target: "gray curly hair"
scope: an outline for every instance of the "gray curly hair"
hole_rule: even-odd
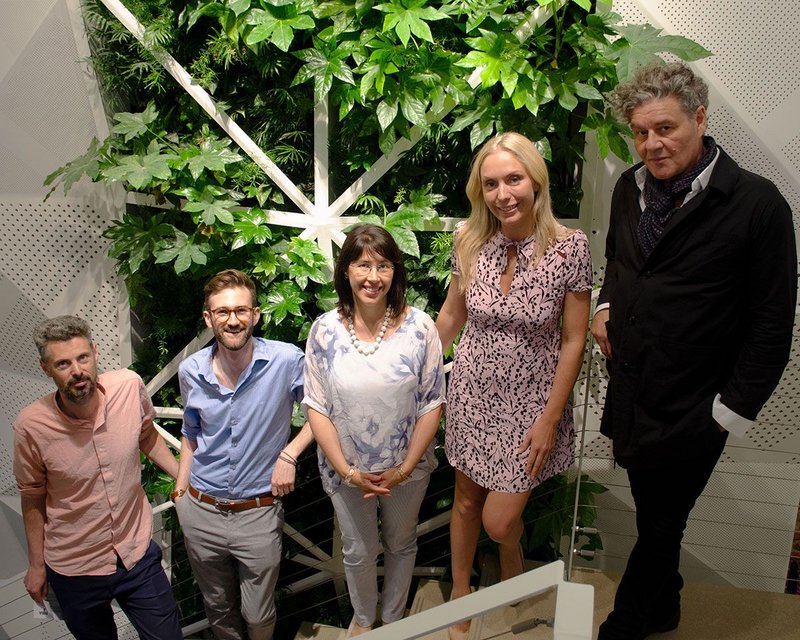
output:
[[[33,337],[41,359],[46,359],[46,349],[49,342],[61,342],[70,340],[76,337],[84,337],[92,344],[91,328],[88,322],[80,317],[69,315],[63,315],[40,322],[34,329]]]
[[[700,106],[708,108],[708,85],[685,64],[681,62],[665,64],[655,62],[640,67],[634,71],[629,80],[618,85],[609,95],[610,104],[618,121],[629,123],[632,111],[642,104],[651,100],[672,96],[678,99],[682,109],[692,117]]]

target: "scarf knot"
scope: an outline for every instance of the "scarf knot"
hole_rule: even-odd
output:
[[[645,257],[649,256],[662,234],[676,207],[675,202],[682,202],[686,195],[691,191],[692,183],[708,166],[715,156],[717,147],[714,138],[707,136],[703,140],[705,149],[704,154],[697,163],[678,176],[668,180],[660,180],[655,178],[647,171],[643,193],[645,208],[640,218],[637,231],[640,247]]]

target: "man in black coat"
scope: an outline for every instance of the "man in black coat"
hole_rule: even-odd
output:
[[[617,117],[630,124],[637,153],[643,161],[622,174],[614,190],[606,250],[606,275],[591,330],[608,363],[610,379],[600,431],[612,439],[615,461],[627,470],[636,509],[638,537],[616,595],[614,610],[600,628],[599,640],[636,640],[677,627],[680,617],[680,544],[690,511],[707,482],[730,433],[742,437],[778,383],[789,356],[796,302],[797,260],[790,207],[770,181],[742,169],[707,135],[708,86],[683,63],[644,66],[609,96]]]

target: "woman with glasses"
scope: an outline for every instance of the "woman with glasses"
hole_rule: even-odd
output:
[[[334,284],[338,297],[338,307],[315,320],[307,340],[305,367],[305,396],[302,405],[318,443],[319,466],[324,488],[330,494],[341,528],[346,579],[354,614],[347,637],[356,636],[371,630],[376,619],[377,595],[377,558],[382,546],[384,555],[384,577],[381,598],[381,618],[384,625],[400,619],[404,613],[417,550],[416,529],[420,505],[435,465],[434,442],[444,400],[444,379],[439,335],[430,316],[406,304],[406,273],[399,248],[389,233],[373,225],[358,225],[348,235],[335,264]],[[380,507],[381,537],[377,533]]]
[[[502,580],[516,576],[524,571],[520,542],[523,531],[522,511],[534,486],[569,467],[573,460],[574,428],[569,398],[581,365],[587,332],[592,274],[587,237],[583,232],[567,229],[557,222],[551,209],[547,166],[531,141],[517,133],[505,133],[489,140],[476,154],[466,189],[472,208],[470,218],[457,226],[454,239],[452,277],[447,296],[436,323],[446,350],[466,323],[466,329],[457,348],[448,389],[445,446],[448,459],[455,469],[456,485],[451,521],[452,599],[469,594],[473,561],[481,525],[498,545]],[[450,638],[467,638],[468,622],[450,628]]]

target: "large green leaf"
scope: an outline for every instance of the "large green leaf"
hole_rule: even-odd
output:
[[[139,190],[155,180],[168,180],[172,174],[170,163],[178,157],[173,154],[163,154],[156,150],[143,156],[137,155],[129,155],[118,158],[116,165],[103,169],[102,174],[107,180],[127,182],[134,189]]]
[[[127,211],[123,215],[122,220],[114,220],[111,226],[103,232],[104,237],[111,239],[112,243],[109,249],[109,257],[116,258],[121,268],[124,264],[127,274],[133,274],[137,272],[144,261],[152,258],[157,249],[165,245],[167,239],[174,236],[177,230],[174,226],[165,222],[165,214],[161,213],[146,218]]]
[[[262,305],[262,309],[267,316],[277,325],[281,324],[288,315],[302,317],[304,314],[302,306],[305,301],[305,295],[298,285],[294,282],[290,280],[285,280],[273,283],[266,297],[265,303]]]
[[[324,51],[316,49],[304,49],[293,54],[306,63],[298,71],[291,84],[295,86],[313,78],[315,90],[315,101],[320,102],[329,92],[335,77],[349,84],[356,85],[352,71],[341,58],[347,54],[347,50],[336,49],[329,55]]]
[[[187,19],[187,28],[191,29],[200,17],[204,16],[215,17],[220,17],[225,13],[226,8],[221,2],[211,2],[200,6],[199,6],[189,13]]]
[[[427,0],[392,0],[392,2],[375,5],[374,9],[386,13],[382,29],[384,33],[394,31],[404,46],[407,46],[412,34],[427,42],[434,42],[432,34],[427,22],[440,20],[448,18],[447,14],[433,7],[425,6]]]
[[[227,4],[228,8],[232,10],[234,14],[238,16],[246,12],[250,8],[251,4],[251,0],[227,0]]]
[[[123,135],[125,142],[127,142],[146,133],[150,130],[150,126],[158,117],[158,113],[153,102],[150,102],[144,111],[139,113],[120,112],[113,115],[114,120],[118,122],[111,130],[112,133]]]
[[[300,287],[305,289],[309,280],[319,283],[325,283],[328,279],[325,274],[324,270],[326,263],[325,257],[320,250],[316,242],[298,237],[293,237],[288,244],[284,259],[288,265],[287,272],[291,277],[295,279]]]
[[[93,138],[86,153],[53,172],[47,176],[44,182],[45,186],[53,185],[43,200],[47,200],[52,193],[57,187],[60,181],[63,185],[64,195],[66,195],[70,188],[85,175],[91,179],[96,180],[100,172],[100,166],[99,159],[101,152],[101,148],[97,139]]]
[[[420,97],[409,92],[406,92],[401,95],[400,106],[402,112],[405,118],[414,125],[425,127],[427,123],[426,119],[427,101]]]
[[[627,80],[633,70],[639,66],[653,62],[663,62],[658,54],[669,53],[683,60],[692,61],[713,55],[709,51],[697,43],[681,36],[661,35],[662,29],[658,29],[648,24],[643,25],[615,25],[614,28],[623,38],[616,41],[607,49],[606,54],[610,60],[617,60],[617,75],[620,82]]]
[[[245,38],[246,45],[252,46],[266,40],[270,41],[281,51],[287,52],[291,46],[295,30],[312,30],[315,26],[313,18],[305,14],[295,15],[285,18],[278,18],[269,11],[261,9],[253,9],[248,15],[246,22],[254,27]]]
[[[497,33],[483,29],[480,29],[481,36],[476,38],[467,38],[466,42],[473,50],[456,62],[457,66],[468,68],[482,69],[480,76],[482,85],[487,88],[499,82],[503,73],[508,75],[517,74],[515,66],[518,61],[519,48],[511,35],[503,32]]]
[[[575,3],[589,13],[593,9],[592,4],[592,0],[571,0],[571,2]]]
[[[210,245],[206,242],[195,242],[195,236],[188,236],[180,230],[175,230],[175,237],[173,241],[164,248],[156,253],[156,263],[165,263],[174,261],[174,271],[179,274],[184,272],[190,268],[193,264],[205,265],[207,262],[207,255],[211,250]]]
[[[257,274],[261,274],[269,279],[276,275],[279,265],[279,261],[278,256],[271,247],[261,247],[252,259],[253,271]]]
[[[215,139],[206,139],[197,147],[191,147],[182,154],[182,161],[196,181],[205,170],[216,171],[225,171],[227,165],[241,161],[242,156],[229,148],[228,143]]]
[[[389,102],[386,100],[382,100],[377,104],[376,113],[378,122],[382,130],[384,130],[392,124],[399,110],[399,105],[396,100]]]
[[[233,225],[235,235],[231,247],[234,250],[250,244],[263,244],[272,238],[272,233],[270,229],[267,225],[268,219],[267,214],[260,209],[255,207],[245,211],[235,213],[235,218]]]
[[[224,224],[230,225],[234,225],[234,218],[232,208],[238,206],[238,202],[230,199],[220,199],[218,200],[207,200],[195,202],[188,202],[183,206],[183,211],[198,215],[193,217],[207,226],[212,226],[218,221]]]
[[[409,229],[401,227],[386,228],[394,239],[401,250],[402,251],[407,254],[418,258],[420,255],[419,245],[416,237],[413,231]]]
[[[316,289],[315,296],[317,306],[324,311],[329,311],[336,307],[339,298],[332,284],[328,283]]]

